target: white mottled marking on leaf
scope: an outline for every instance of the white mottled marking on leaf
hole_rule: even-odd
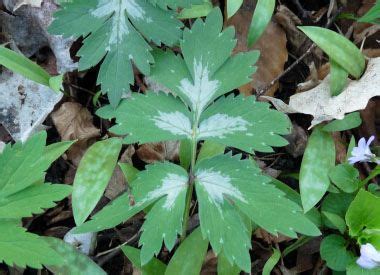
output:
[[[177,174],[169,173],[161,182],[161,186],[158,188],[148,193],[147,197],[144,201],[153,199],[166,195],[166,200],[163,206],[166,209],[170,210],[173,206],[177,198],[183,190],[187,188],[187,184],[188,178],[184,176],[181,176]]]
[[[246,202],[246,201],[242,193],[236,187],[231,184],[231,178],[227,175],[223,174],[218,171],[214,171],[211,169],[206,170],[201,170],[196,173],[196,178],[198,183],[204,187],[209,196],[209,198],[214,204],[218,204],[222,203],[224,199],[224,194],[230,197],[235,198],[241,201]]]
[[[179,88],[191,102],[191,106],[194,111],[198,112],[198,116],[200,115],[201,111],[203,111],[209,101],[216,92],[220,84],[218,80],[210,80],[209,71],[206,65],[204,68],[202,62],[198,62],[194,58],[194,65],[193,63],[194,73],[194,80],[185,79],[181,79]]]
[[[227,134],[230,134],[239,131],[246,131],[250,123],[239,116],[235,117],[229,116],[225,114],[216,114],[201,122],[199,129],[199,133],[198,138],[214,137],[225,138]]]
[[[129,32],[127,23],[126,12],[127,12],[129,16],[133,18],[144,19],[145,11],[137,4],[135,0],[101,0],[98,5],[96,9],[92,10],[91,14],[96,17],[100,18],[112,15],[112,28],[110,37],[108,50],[110,50],[110,46],[115,44],[119,44],[123,39]]]
[[[161,129],[164,130],[171,132],[172,134],[179,135],[185,135],[190,137],[192,132],[190,119],[185,115],[179,111],[168,113],[162,112],[160,110],[158,115],[154,116],[152,120],[154,121],[156,126]]]

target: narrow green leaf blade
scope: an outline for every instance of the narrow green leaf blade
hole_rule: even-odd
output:
[[[239,9],[243,3],[243,0],[227,0],[227,14],[228,18],[232,17]]]
[[[107,273],[102,269],[87,256],[79,252],[76,248],[71,245],[66,243],[59,239],[48,237],[42,238],[62,259],[63,263],[59,265],[49,265],[47,266],[50,271],[57,275],[76,274],[100,275],[104,275]]]
[[[347,130],[355,128],[361,125],[362,121],[361,117],[359,112],[355,112],[348,114],[341,120],[335,120],[331,122],[324,126],[322,127],[323,131],[330,132],[344,131]]]
[[[330,57],[330,91],[332,96],[336,96],[340,94],[346,86],[347,85],[348,75],[348,71],[346,70],[337,63],[332,59]]]
[[[271,272],[276,265],[280,259],[281,255],[281,252],[277,249],[273,249],[273,253],[269,259],[267,261],[264,266],[262,273],[262,275],[270,275],[271,273]]]
[[[365,60],[363,55],[357,47],[353,43],[343,36],[333,31],[324,28],[318,27],[308,26],[298,27],[302,31],[314,42],[334,61],[356,78],[360,78],[365,68]]]
[[[226,146],[220,143],[208,140],[207,140],[203,143],[197,158],[197,161],[200,161],[204,159],[213,157],[224,153]]]
[[[184,241],[179,247],[169,263],[166,270],[165,275],[197,275],[200,273],[201,267],[205,257],[207,251],[208,245],[208,241],[203,239],[201,231],[199,227],[191,233]]]
[[[207,16],[213,9],[213,7],[212,3],[208,0],[202,4],[194,5],[188,8],[186,8],[182,9],[178,16],[179,19],[187,19],[203,17]]]
[[[261,36],[264,32],[272,17],[272,15],[274,11],[276,1],[274,0],[258,0],[256,6],[252,19],[249,30],[248,35],[248,46],[251,47]]]
[[[126,245],[122,247],[123,254],[124,253],[128,259],[132,262],[133,266],[139,269],[142,274],[143,275],[165,275],[166,265],[156,258],[152,258],[152,260],[146,264],[142,266],[140,259],[140,250],[130,246]]]
[[[218,254],[217,270],[217,274],[220,275],[236,275],[240,274],[241,269],[235,265],[232,265],[224,254],[223,252],[222,252]]]
[[[92,212],[102,195],[114,171],[122,144],[120,138],[111,138],[106,140],[97,142],[89,148],[83,157],[78,167],[73,186],[72,203],[74,217],[75,221],[78,226],[82,224]]]
[[[0,64],[6,67],[10,70],[22,75],[26,78],[38,83],[46,86],[50,86],[49,83],[50,75],[43,69],[41,67],[24,56],[6,48],[0,45]]]
[[[334,167],[335,161],[335,144],[330,134],[322,131],[320,128],[315,128],[309,138],[305,152],[302,160],[300,174],[300,191],[304,212],[308,212],[313,207],[317,204],[326,192],[330,184],[330,180],[328,176],[330,169]]]

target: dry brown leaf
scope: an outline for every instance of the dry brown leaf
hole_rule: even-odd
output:
[[[58,132],[63,140],[84,140],[100,136],[100,130],[94,126],[92,121],[93,117],[88,110],[78,103],[74,102],[66,102],[60,106],[60,108],[51,115],[53,122],[56,127]]]
[[[152,143],[144,144],[140,146],[136,152],[138,157],[143,161],[150,164],[151,163],[158,161],[170,160],[175,162],[179,160],[179,141],[165,141],[167,142]]]
[[[369,59],[366,71],[359,81],[350,80],[347,86],[340,95],[333,97],[330,96],[329,81],[329,76],[324,79],[318,86],[306,92],[296,94],[290,97],[289,105],[278,99],[271,97],[262,97],[271,101],[278,110],[287,113],[300,113],[312,115],[314,117],[310,128],[324,121],[328,121],[334,119],[343,119],[345,114],[364,109],[367,105],[369,100],[376,96],[380,96],[380,77],[379,73],[380,69],[380,58]]]
[[[252,94],[252,88],[257,91],[262,89],[267,86],[270,82],[284,71],[284,66],[288,58],[287,46],[287,41],[285,33],[281,27],[274,22],[270,22],[270,23],[261,37],[251,48],[247,48],[247,37],[251,19],[254,9],[254,4],[249,0],[245,0],[242,7],[239,10],[227,23],[228,26],[235,26],[238,42],[234,52],[244,52],[255,49],[260,51],[260,57],[256,65],[258,69],[256,73],[253,76],[253,81],[239,88],[240,92],[246,95]],[[269,89],[266,93],[266,95],[273,95],[278,88],[278,83]]]
[[[117,197],[126,190],[126,185],[127,183],[123,173],[122,172],[119,166],[116,166],[116,167],[110,180],[106,189],[104,196],[111,200],[115,199]],[[135,152],[134,148],[131,144],[124,152],[121,157],[119,161],[121,163],[126,163],[133,164],[132,161],[132,156],[133,156]]]

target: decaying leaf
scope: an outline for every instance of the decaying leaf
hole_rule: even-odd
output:
[[[152,163],[156,161],[163,161],[165,160],[174,161],[174,162],[179,160],[179,142],[177,141],[169,141],[165,142],[153,143],[145,144],[141,145],[137,151],[136,152],[139,158],[145,162],[148,163]]]
[[[252,82],[245,85],[239,88],[240,92],[247,95],[252,94],[252,88],[257,91],[259,91],[266,87],[270,82],[284,71],[284,65],[288,59],[287,40],[284,30],[276,23],[274,21],[270,22],[260,39],[250,48],[247,47],[247,37],[251,19],[254,10],[254,6],[250,1],[246,0],[243,5],[239,10],[227,23],[235,27],[238,40],[238,43],[235,52],[243,52],[254,49],[260,51],[260,56],[258,62],[257,61],[258,68],[256,72],[252,77]],[[273,96],[278,88],[278,83],[270,88],[265,94],[267,95]]]
[[[18,74],[14,74],[4,69],[0,76],[0,120],[3,125],[15,140],[21,140],[25,141],[32,133],[40,128],[43,122],[56,105],[61,99],[63,95],[62,93],[56,93],[48,87],[38,84],[27,79]]]
[[[77,68],[77,64],[72,61],[70,54],[70,49],[73,39],[69,38],[64,38],[61,36],[51,35],[47,32],[47,28],[52,20],[52,14],[57,10],[57,6],[53,0],[44,0],[38,9],[32,6],[25,6],[21,8],[17,9],[16,0],[8,0],[4,2],[4,6],[9,12],[0,11],[0,26],[3,35],[16,44],[23,54],[29,57],[35,54],[41,49],[48,46],[53,52],[56,59],[56,71],[49,73],[54,73],[58,72],[62,74],[66,72],[75,70]],[[22,0],[18,2],[24,3],[41,2],[41,0]],[[12,13],[11,12],[15,9],[17,10]]]
[[[59,109],[51,114],[53,122],[62,140],[79,140],[67,151],[67,159],[71,161],[74,166],[78,166],[79,162],[89,146],[93,143],[93,138],[100,136],[100,130],[93,125],[92,116],[88,110],[78,103],[72,102],[66,102],[61,105]]]
[[[348,85],[339,96],[332,97],[330,96],[329,81],[329,75],[316,87],[308,91],[294,95],[290,97],[289,105],[278,99],[270,97],[264,97],[272,102],[277,109],[286,113],[300,113],[312,115],[313,117],[310,128],[324,121],[335,119],[343,119],[345,114],[348,113],[364,109],[367,105],[369,100],[373,97],[380,96],[380,91],[379,87],[380,83],[380,77],[378,72],[380,71],[380,58],[369,59],[366,71],[362,77],[357,81],[350,80]]]
[[[77,140],[89,139],[100,135],[99,129],[94,126],[92,120],[92,116],[88,110],[78,103],[72,102],[66,102],[56,111],[52,113],[52,118],[58,132],[63,140],[72,140],[79,139]]]

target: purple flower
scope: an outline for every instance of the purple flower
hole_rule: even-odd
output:
[[[349,163],[352,164],[359,162],[377,162],[376,159],[376,155],[372,153],[370,149],[370,145],[375,138],[376,137],[372,136],[368,139],[367,143],[364,137],[359,140],[358,145],[358,146],[353,148],[351,154],[352,155],[348,160]]]
[[[360,256],[357,260],[356,263],[360,266],[365,269],[372,269],[376,267],[380,266],[380,251],[377,251],[375,247],[372,244],[368,243],[360,246]]]

